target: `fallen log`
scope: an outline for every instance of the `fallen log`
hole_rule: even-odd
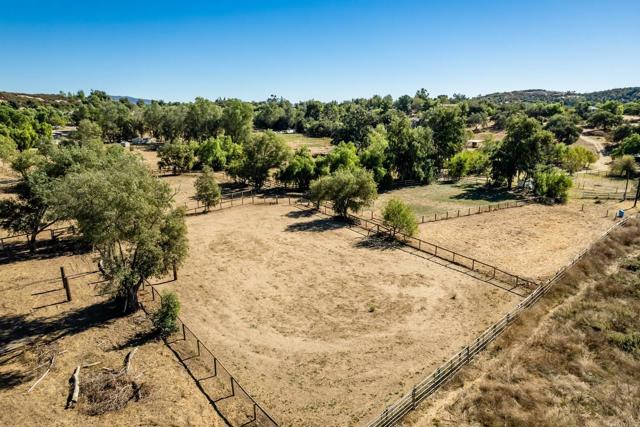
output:
[[[70,389],[65,409],[74,408],[78,401],[79,397],[79,377],[81,366],[82,365],[78,365],[75,369],[72,375],[69,380],[70,385]]]

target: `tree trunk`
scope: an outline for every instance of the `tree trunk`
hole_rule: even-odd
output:
[[[38,231],[36,230],[36,231],[31,233],[29,240],[29,249],[31,254],[34,254],[36,251],[36,242]]]
[[[132,287],[127,289],[126,294],[124,301],[123,313],[128,314],[133,313],[139,309],[138,291],[143,281],[144,280],[140,280],[137,284]]]

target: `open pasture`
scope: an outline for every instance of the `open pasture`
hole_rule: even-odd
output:
[[[297,133],[290,134],[284,133],[277,133],[278,137],[285,141],[292,150],[295,150],[303,146],[308,147],[312,155],[327,154],[334,147],[331,143],[331,138],[325,137],[311,137]]]
[[[332,219],[287,205],[250,205],[187,218],[190,254],[186,263],[180,270],[178,281],[156,286],[160,291],[171,289],[177,292],[182,303],[182,317],[191,330],[205,343],[254,398],[264,406],[282,426],[357,425],[372,416],[461,348],[464,344],[515,305],[521,297],[408,252],[401,247],[370,239]]]
[[[387,201],[394,198],[401,200],[409,205],[418,216],[431,217],[435,214],[440,214],[447,211],[453,211],[457,209],[467,210],[469,208],[497,203],[511,202],[522,199],[517,195],[506,191],[484,188],[485,179],[481,178],[470,177],[464,179],[457,183],[434,183],[430,185],[406,187],[381,193],[372,207],[376,215],[380,215]]]

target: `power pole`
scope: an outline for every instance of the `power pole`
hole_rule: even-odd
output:
[[[636,193],[634,201],[633,208],[635,208],[637,204],[638,200],[640,196],[640,178],[639,178],[637,186]]]

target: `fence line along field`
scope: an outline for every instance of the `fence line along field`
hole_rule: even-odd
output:
[[[614,217],[618,209],[631,207],[632,202],[621,203],[613,202],[598,204],[585,201],[583,210],[581,200],[574,200],[565,205],[550,206],[539,204],[532,204],[516,209],[501,210],[488,214],[471,216],[444,222],[421,224],[419,231],[420,237],[433,243],[445,245],[450,249],[464,253],[471,254],[481,260],[488,260],[512,273],[538,281],[548,279],[556,271],[584,249],[616,221]]]
[[[378,412],[381,405],[399,395],[408,383],[417,381],[453,354],[468,340],[517,304],[521,297],[461,273],[406,252],[402,248],[362,236],[335,220],[287,205],[249,206],[188,217],[190,256],[180,272],[178,281],[156,286],[161,291],[171,289],[177,292],[182,303],[182,317],[197,336],[206,344],[237,379],[283,426],[357,425]]]
[[[168,425],[202,427],[225,427],[224,423],[197,388],[169,349],[151,333],[150,320],[141,312],[131,316],[121,316],[100,287],[101,276],[97,274],[82,274],[97,270],[94,260],[88,254],[17,261],[0,265],[0,406],[0,426],[67,427],[88,426],[123,427],[135,425]],[[107,369],[120,369],[127,353],[138,348],[131,363],[133,380],[141,386],[139,398],[133,398],[123,408],[96,416],[90,415],[95,408],[87,396],[89,379],[98,376]],[[74,410],[65,410],[65,401],[69,393],[69,378],[79,364],[81,393],[78,405]],[[61,281],[60,266],[69,274],[73,299],[68,303]],[[55,361],[44,377],[52,355],[56,355]]]

